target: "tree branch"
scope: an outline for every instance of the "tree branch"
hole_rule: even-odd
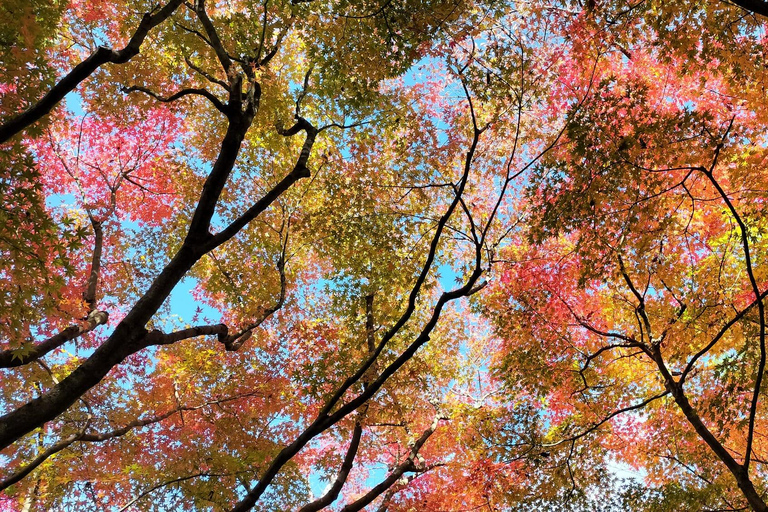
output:
[[[220,39],[216,30],[205,9],[205,0],[192,0],[195,2],[194,9],[205,31],[209,41],[224,71],[228,76],[232,66],[232,62]]]
[[[663,392],[653,396],[638,403],[615,410],[596,423],[579,433],[553,443],[547,443],[542,446],[549,447],[553,447],[568,442],[573,442],[595,431],[610,420],[619,415],[632,411],[641,409],[654,401],[663,397],[670,393],[667,389]]]
[[[208,325],[196,326],[166,334],[158,330],[154,330],[148,333],[145,339],[145,346],[149,346],[166,345],[175,343],[184,340],[200,336],[213,335],[218,336],[219,342],[225,340],[228,332],[228,327],[223,324],[217,324],[215,325]]]
[[[206,246],[210,250],[226,242],[262,212],[278,197],[300,179],[311,176],[307,166],[309,157],[315,141],[317,130],[313,125],[303,118],[299,117],[295,125],[287,131],[278,126],[278,132],[285,136],[292,136],[303,130],[307,135],[298,159],[292,171],[288,174],[272,189],[237,219],[224,229],[210,238]]]
[[[472,289],[482,273],[481,262],[476,260],[474,270],[461,287],[442,294],[436,304],[429,319],[411,344],[374,380],[356,397],[331,414],[347,391],[362,378],[373,364],[386,345],[406,324],[415,310],[417,300],[435,258],[441,237],[446,225],[456,208],[468,181],[473,159],[482,131],[475,127],[472,140],[466,155],[463,172],[454,198],[438,223],[424,265],[410,293],[406,309],[397,322],[385,334],[375,350],[359,368],[356,373],[345,380],[339,387],[318,414],[316,418],[292,443],[281,450],[274,458],[253,489],[233,508],[231,512],[244,512],[252,508],[284,465],[311,440],[360,407],[376,394],[386,381],[414,356],[418,349],[430,339],[430,334],[437,324],[445,305],[452,301],[465,296]],[[288,133],[299,128],[294,127],[283,133]],[[479,251],[475,257],[481,257]]]
[[[94,247],[92,255],[91,267],[86,285],[86,289],[83,294],[83,298],[87,305],[89,313],[96,310],[96,299],[98,282],[100,274],[102,250],[103,248],[103,233],[102,222],[96,220],[90,215],[89,215],[94,232]]]
[[[182,411],[191,411],[198,410],[211,405],[218,404],[242,398],[246,395],[228,397],[194,406],[181,406],[165,413],[141,420],[135,420],[120,428],[105,433],[86,433],[88,425],[80,433],[73,434],[53,445],[40,454],[31,462],[8,477],[0,481],[0,492],[18,482],[28,475],[41,464],[53,455],[65,449],[76,442],[82,442],[97,443],[123,436],[132,430],[160,422]]]
[[[391,487],[407,472],[422,472],[427,469],[417,464],[417,457],[419,451],[437,428],[440,420],[445,418],[438,415],[431,424],[413,444],[407,458],[392,469],[386,479],[381,482],[360,498],[342,508],[341,512],[357,512],[361,510],[372,502]]]
[[[128,87],[121,87],[121,92],[128,94],[135,92],[141,92],[150,96],[163,103],[170,103],[186,96],[193,95],[204,97],[210,101],[217,110],[226,115],[229,115],[230,110],[214,95],[206,89],[202,88],[189,88],[183,89],[167,97],[161,96],[154,92],[142,86],[132,86]]]
[[[182,4],[184,0],[170,0],[166,5],[154,14],[147,13],[143,17],[141,22],[126,46],[120,50],[115,50],[105,47],[100,47],[53,86],[51,90],[25,111],[9,119],[0,125],[0,144],[6,141],[46,115],[70,92],[102,65],[107,63],[124,64],[139,53],[140,48],[150,30],[166,20]]]
[[[36,345],[29,350],[21,354],[18,349],[8,349],[0,352],[0,368],[11,368],[25,365],[38,359],[55,349],[72,340],[77,338],[101,325],[107,324],[108,318],[108,313],[103,311],[94,311],[89,314],[84,324],[75,324],[68,327],[59,333]]]
[[[285,263],[287,243],[287,234],[286,234],[281,253],[277,266],[280,277],[280,290],[278,299],[272,307],[265,309],[259,318],[249,324],[239,332],[228,336],[219,340],[224,344],[227,351],[238,351],[242,346],[251,336],[253,331],[282,307],[285,303],[287,287],[287,282],[285,272]]]
[[[362,431],[362,427],[361,422],[357,421],[354,428],[352,438],[344,459],[336,478],[331,486],[323,496],[301,508],[298,512],[316,512],[330,505],[337,499],[340,492],[346,481],[351,470],[359,447]]]
[[[760,0],[728,0],[726,3],[734,4],[746,10],[763,16],[768,17],[768,2]]]
[[[732,118],[719,143],[715,149],[713,160],[709,169],[702,168],[702,172],[709,180],[723,200],[732,216],[739,226],[741,243],[745,259],[745,267],[758,309],[759,325],[759,343],[760,357],[757,365],[755,383],[748,415],[748,428],[745,455],[743,464],[745,471],[748,471],[751,457],[757,408],[766,366],[766,314],[761,292],[758,285],[753,268],[751,251],[746,223],[738,212],[727,194],[713,175],[721,150],[736,118]]]

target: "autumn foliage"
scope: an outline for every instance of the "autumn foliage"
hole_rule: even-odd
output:
[[[0,8],[0,510],[454,511],[485,510],[768,510],[768,406],[766,400],[768,252],[768,2],[658,0],[492,2],[483,0],[87,1],[4,0]]]

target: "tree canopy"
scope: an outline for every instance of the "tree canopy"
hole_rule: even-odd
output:
[[[768,282],[768,1],[559,0],[518,2],[487,0],[139,0],[3,0],[0,14],[0,509],[126,511],[205,510],[384,511],[629,510],[645,511],[768,510],[768,398],[766,320]]]

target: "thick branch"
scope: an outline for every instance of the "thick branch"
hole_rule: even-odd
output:
[[[5,142],[18,133],[47,114],[70,92],[102,65],[107,63],[124,64],[139,53],[140,48],[150,30],[164,21],[182,4],[183,0],[170,0],[165,6],[153,14],[145,14],[137,29],[125,47],[120,50],[115,50],[105,47],[100,47],[53,86],[51,90],[37,102],[24,111],[0,125],[0,143]]]
[[[153,282],[149,288],[117,326],[111,336],[63,380],[41,396],[0,417],[0,448],[6,447],[22,436],[62,413],[89,389],[99,383],[113,367],[119,364],[128,356],[146,347],[144,338],[148,335],[145,326],[189,269],[213,246],[203,248],[201,244],[212,236],[208,231],[210,221],[223,188],[236,160],[243,139],[252,121],[252,115],[245,113],[231,116],[227,131],[221,143],[220,153],[204,186],[185,241],[171,260]],[[263,206],[264,209],[281,194],[272,192]]]
[[[163,345],[172,344],[184,340],[200,336],[216,335],[220,342],[227,338],[228,329],[226,325],[222,324],[216,325],[210,325],[196,326],[166,334],[158,330],[154,330],[147,335],[145,339],[146,346]]]
[[[690,403],[681,385],[675,381],[662,359],[661,351],[659,346],[654,346],[654,361],[663,377],[667,388],[674,398],[676,403],[696,432],[715,454],[726,466],[733,476],[742,492],[753,509],[759,512],[768,512],[768,507],[762,499],[749,478],[747,470],[735,460],[731,454],[706,426],[699,415]]]
[[[88,279],[86,285],[86,289],[83,295],[84,300],[88,306],[89,313],[96,310],[96,299],[99,276],[100,276],[102,249],[103,251],[103,230],[101,222],[91,218],[91,223],[94,230],[94,247],[92,255],[91,267]]]
[[[278,197],[300,179],[311,176],[307,166],[309,157],[315,141],[317,130],[314,126],[303,118],[299,118],[296,124],[289,131],[278,128],[278,132],[286,136],[294,135],[305,130],[306,138],[299,157],[292,171],[281,180],[278,184],[231,224],[211,238],[207,245],[211,249],[222,244],[230,239],[245,226],[254,219],[262,212]]]
[[[230,69],[232,66],[232,62],[229,57],[228,52],[225,50],[216,30],[205,9],[205,4],[204,0],[195,0],[195,4],[194,9],[203,27],[210,42],[211,46],[214,50],[221,65],[226,74],[229,74]]]

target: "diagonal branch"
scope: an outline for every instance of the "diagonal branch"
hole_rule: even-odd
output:
[[[71,325],[59,333],[34,346],[29,350],[21,354],[18,350],[8,349],[0,352],[0,368],[11,368],[25,365],[38,359],[64,344],[77,338],[101,325],[107,324],[108,318],[108,313],[104,311],[94,311],[89,314],[84,324],[79,324]]]
[[[218,404],[242,398],[244,396],[232,396],[194,406],[181,406],[170,411],[141,420],[135,420],[120,428],[105,433],[86,433],[87,426],[80,432],[73,434],[51,446],[40,454],[31,462],[4,479],[0,481],[0,491],[1,491],[20,481],[52,456],[77,442],[84,442],[97,443],[123,436],[134,429],[139,428],[161,422],[174,415],[181,412],[198,410],[211,405]]]
[[[356,397],[331,414],[349,389],[360,381],[376,361],[388,342],[399,333],[409,320],[416,308],[416,303],[436,256],[441,237],[447,223],[456,209],[467,184],[474,157],[482,131],[475,127],[472,140],[465,158],[463,171],[454,198],[438,223],[423,267],[412,288],[405,310],[399,319],[382,338],[375,350],[353,375],[346,379],[333,394],[311,424],[290,444],[282,449],[274,458],[253,489],[233,508],[231,512],[243,512],[249,510],[255,505],[285,464],[290,460],[311,440],[359,408],[378,392],[387,380],[412,358],[421,346],[429,341],[431,333],[436,326],[446,305],[455,300],[466,296],[475,286],[482,273],[481,261],[476,260],[473,271],[461,287],[442,294],[434,307],[431,315],[412,343],[391,363]],[[482,253],[478,252],[475,258],[480,258]],[[284,132],[294,131],[295,127]]]
[[[751,310],[758,304],[758,300],[755,300],[735,315],[729,321],[725,323],[708,344],[697,352],[688,362],[679,380],[680,386],[684,383],[687,377],[692,370],[697,360],[709,352],[728,331],[735,324],[743,318]],[[759,301],[762,301],[768,297],[768,289],[759,296]]]
[[[184,59],[187,66],[202,76],[208,81],[212,83],[220,86],[226,90],[226,91],[230,91],[230,88],[228,84],[212,75],[199,66],[195,65],[187,55],[184,55]]]
[[[264,310],[260,316],[238,332],[220,339],[227,351],[238,351],[242,346],[252,335],[253,331],[261,325],[276,312],[282,308],[285,302],[287,291],[287,281],[285,273],[285,261],[288,237],[287,233],[283,243],[281,254],[277,264],[280,277],[280,290],[278,299],[273,306]]]
[[[653,402],[665,396],[670,393],[669,389],[662,392],[640,402],[615,410],[596,423],[579,433],[560,440],[553,443],[547,443],[542,446],[551,447],[569,442],[571,443],[595,431],[610,420],[619,415],[629,412],[641,409]]]
[[[702,167],[702,171],[719,194],[732,216],[739,226],[741,242],[745,260],[745,267],[758,309],[759,325],[759,343],[760,357],[757,365],[755,383],[748,415],[748,427],[745,453],[743,467],[748,471],[751,457],[756,417],[759,398],[762,386],[762,381],[766,366],[767,353],[766,342],[766,315],[765,306],[762,299],[762,295],[757,282],[753,266],[748,229],[742,217],[738,212],[728,195],[714,176],[714,170],[726,139],[733,125],[734,118],[732,118],[720,142],[715,149],[713,161],[709,169]]]
[[[220,232],[210,238],[205,249],[210,250],[222,244],[230,239],[263,211],[278,197],[300,179],[311,176],[308,167],[308,162],[318,131],[310,122],[303,118],[299,117],[295,125],[287,131],[278,126],[278,132],[285,136],[292,136],[302,131],[306,132],[306,138],[301,150],[300,155],[292,171],[288,174],[272,189],[238,218]]]
[[[362,431],[362,425],[358,420],[355,424],[352,438],[344,459],[336,478],[328,490],[324,495],[301,508],[298,512],[316,512],[332,504],[338,497],[342,488],[346,481],[351,470],[359,447]]]
[[[140,48],[150,30],[169,18],[178,7],[182,4],[183,0],[170,0],[166,5],[153,14],[146,13],[127,45],[122,50],[115,50],[105,47],[100,47],[53,86],[51,90],[25,111],[9,119],[0,125],[0,143],[5,142],[47,114],[69,93],[101,66],[107,63],[123,64],[127,62],[139,53]]]
[[[748,11],[764,16],[768,17],[768,2],[761,0],[729,0],[726,3],[734,4]]]
[[[232,62],[227,51],[224,47],[214,26],[205,9],[205,0],[194,0],[194,10],[203,27],[213,49],[224,71],[228,76],[232,66]]]

